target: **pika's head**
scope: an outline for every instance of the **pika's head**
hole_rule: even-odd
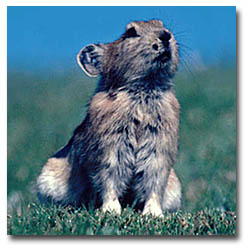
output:
[[[120,83],[137,81],[141,79],[158,79],[165,78],[169,79],[173,77],[177,69],[178,61],[178,46],[172,33],[164,27],[162,22],[158,20],[151,20],[149,21],[142,21],[132,22],[127,25],[126,30],[119,39],[111,43],[105,44],[91,44],[81,49],[77,57],[78,64],[88,76],[95,77],[100,75],[104,78],[106,82]]]

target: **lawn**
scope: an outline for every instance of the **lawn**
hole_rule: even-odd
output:
[[[120,216],[108,212],[102,213],[99,209],[92,211],[88,211],[82,208],[76,210],[69,207],[65,208],[53,206],[47,207],[31,203],[23,211],[21,216],[16,214],[8,216],[8,234],[13,235],[124,235],[187,235],[236,235],[236,213],[227,211],[223,212],[214,210],[215,209],[200,211],[193,213],[181,211],[165,214],[164,218],[145,216],[128,208],[124,209]]]
[[[123,211],[121,216],[107,213],[103,214],[99,210],[87,211],[83,208],[79,209],[55,207],[43,207],[38,203],[35,192],[35,181],[44,162],[63,145],[67,142],[75,128],[85,116],[86,106],[96,87],[96,80],[84,77],[82,72],[75,70],[68,72],[24,72],[12,69],[8,73],[8,230],[8,234],[15,235],[48,235],[52,234],[61,235],[97,234],[136,235],[236,235],[236,229],[236,101],[236,68],[220,65],[214,65],[207,69],[191,73],[182,72],[177,75],[175,82],[176,95],[181,105],[181,114],[179,152],[175,168],[183,186],[183,200],[182,209],[174,213],[167,213],[164,218],[154,218],[150,216],[144,216],[128,208]]]

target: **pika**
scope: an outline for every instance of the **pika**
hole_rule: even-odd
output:
[[[151,214],[155,216],[163,216],[165,211],[179,209],[181,204],[181,184],[174,171],[173,166],[176,160],[178,144],[179,116],[180,107],[173,90],[173,78],[176,73],[179,59],[178,46],[173,34],[158,20],[132,22],[127,25],[125,31],[118,40],[107,44],[91,44],[81,49],[77,57],[77,62],[85,73],[91,77],[101,76],[95,93],[89,103],[86,116],[82,123],[75,129],[73,135],[67,144],[51,157],[44,166],[37,180],[38,196],[41,202],[80,206],[84,204],[87,208],[91,205],[104,211],[113,211],[120,214],[123,207],[130,206],[142,211],[143,214]]]

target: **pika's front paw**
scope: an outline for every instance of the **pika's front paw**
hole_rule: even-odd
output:
[[[163,217],[163,213],[160,205],[158,197],[157,197],[154,193],[151,197],[146,203],[143,210],[143,215],[150,214],[157,217]]]
[[[121,214],[121,206],[118,200],[119,199],[115,199],[113,200],[109,200],[105,202],[104,203],[102,207],[102,211],[104,212],[108,211],[118,213],[116,214]]]
[[[148,215],[150,214],[156,217],[163,217],[163,214],[161,208],[157,207],[146,207],[145,209],[144,207],[143,214],[144,215]]]

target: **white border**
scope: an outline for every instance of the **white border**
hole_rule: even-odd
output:
[[[250,146],[248,142],[250,141],[249,102],[250,89],[249,72],[249,48],[250,44],[249,37],[249,25],[250,21],[249,8],[249,1],[237,0],[212,0],[208,1],[190,0],[161,1],[155,0],[154,1],[144,0],[137,1],[131,0],[115,2],[113,1],[90,1],[62,0],[58,1],[52,0],[35,1],[28,0],[24,1],[12,0],[2,0],[0,3],[0,27],[1,33],[0,37],[1,41],[0,92],[0,110],[1,117],[0,121],[1,141],[0,167],[1,199],[0,221],[1,247],[7,247],[9,248],[25,246],[26,250],[46,246],[57,243],[61,249],[66,249],[73,244],[79,247],[85,247],[85,243],[89,245],[88,247],[94,247],[93,244],[102,248],[117,249],[121,247],[133,244],[139,244],[142,248],[147,247],[161,246],[165,248],[174,244],[175,249],[192,247],[192,250],[206,247],[209,249],[214,246],[222,247],[228,250],[240,247],[246,248],[249,247],[249,201],[249,174],[250,166],[246,165],[249,163],[248,156],[250,152]],[[115,239],[99,240],[91,240],[74,238],[70,239],[55,240],[46,238],[45,240],[39,239],[35,240],[27,239],[29,240],[14,239],[6,236],[6,167],[7,151],[6,120],[7,115],[6,108],[7,99],[6,95],[7,61],[7,44],[6,40],[7,28],[7,6],[83,6],[104,5],[137,6],[141,5],[146,6],[156,5],[173,6],[237,6],[237,11],[239,24],[238,27],[238,78],[239,118],[238,125],[239,135],[238,155],[239,160],[238,171],[239,191],[240,195],[239,198],[240,204],[238,212],[239,236],[237,240],[214,240],[199,240],[178,238],[177,240],[159,240],[147,239],[124,241],[120,241]]]

